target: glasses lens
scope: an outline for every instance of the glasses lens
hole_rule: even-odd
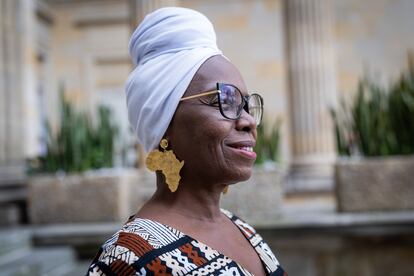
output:
[[[259,125],[261,122],[263,110],[263,100],[261,96],[257,94],[252,94],[249,99],[248,106],[249,113],[255,120],[257,125]]]
[[[242,105],[242,95],[240,91],[235,87],[231,85],[224,84],[220,84],[219,87],[220,92],[221,90],[220,97],[220,103],[222,112],[224,116],[230,119],[236,119],[238,118],[240,106]]]

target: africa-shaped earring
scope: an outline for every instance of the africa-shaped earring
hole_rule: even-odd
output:
[[[146,159],[146,165],[148,169],[152,171],[156,171],[160,170],[165,177],[167,185],[171,192],[175,192],[177,189],[181,178],[179,173],[182,168],[184,164],[184,161],[179,161],[176,157],[172,150],[167,150],[168,144],[168,139],[162,139],[160,143],[160,147],[164,150],[163,151],[155,150],[151,151],[148,155]]]

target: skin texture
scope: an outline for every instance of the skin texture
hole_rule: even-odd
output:
[[[254,146],[257,134],[255,121],[249,114],[244,111],[238,120],[230,120],[223,117],[217,106],[208,105],[209,96],[180,102],[165,136],[169,141],[169,149],[173,150],[179,160],[184,160],[185,164],[180,173],[181,177],[180,185],[175,193],[171,193],[168,189],[162,174],[157,172],[157,190],[152,198],[137,212],[137,217],[151,219],[170,226],[206,244],[233,259],[255,275],[266,275],[263,266],[256,252],[240,231],[226,216],[221,213],[219,203],[222,192],[226,186],[248,179],[251,175],[254,158],[242,154],[233,147],[242,143]],[[236,85],[245,96],[247,90],[241,75],[235,66],[222,56],[214,56],[209,59],[201,66],[191,82],[184,96],[189,96],[215,89],[216,83],[221,82]]]

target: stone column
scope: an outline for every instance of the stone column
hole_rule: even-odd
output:
[[[130,24],[133,31],[143,19],[145,15],[157,9],[162,7],[173,6],[177,6],[179,1],[180,0],[130,0]]]
[[[0,3],[0,118],[0,164],[5,165],[22,164],[25,158],[34,154],[37,141],[36,123],[37,116],[35,116],[36,104],[34,78],[34,71],[35,55],[34,46],[35,4],[33,0],[2,0]]]
[[[291,129],[292,159],[290,189],[323,189],[332,187],[332,175],[333,169],[332,165],[335,157],[334,133],[328,108],[336,106],[336,85],[335,62],[333,50],[334,45],[333,30],[332,5],[331,0],[285,0],[286,9],[287,43],[289,72]]]
[[[23,68],[22,63],[22,38],[20,34],[19,24],[21,23],[22,15],[22,1],[4,0],[0,2],[0,99],[0,161],[2,165],[7,165],[24,159],[23,142],[23,130],[24,124],[22,99],[23,101],[22,86],[23,76],[22,72]]]

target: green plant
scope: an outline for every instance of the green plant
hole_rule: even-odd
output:
[[[271,127],[270,131],[267,133],[268,127],[268,122],[264,121],[262,123],[257,129],[257,138],[256,142],[255,151],[257,153],[256,164],[261,164],[268,160],[273,161],[278,161],[279,157],[279,153],[280,133],[281,119],[277,119]]]
[[[390,117],[390,122],[392,130],[396,136],[396,151],[400,154],[414,154],[414,55],[409,60],[409,69],[407,73],[401,75],[400,79],[392,86],[389,99]]]
[[[118,131],[117,127],[111,122],[111,111],[106,107],[100,106],[98,110],[98,116],[97,123],[93,124],[89,116],[84,112],[77,112],[72,105],[64,99],[62,90],[60,104],[61,108],[60,121],[60,127],[55,136],[52,132],[49,122],[46,122],[47,134],[47,153],[43,156],[38,157],[34,163],[32,160],[29,172],[54,172],[58,171],[73,172],[81,172],[90,169],[94,169],[113,166],[113,153],[114,141]]]
[[[380,87],[373,81],[368,79],[364,79],[359,82],[358,90],[355,98],[352,104],[348,108],[343,102],[338,110],[330,110],[335,124],[335,133],[337,145],[337,150],[340,155],[352,155],[355,150],[359,151],[366,156],[380,156],[414,154],[414,71],[413,62],[409,62],[410,66],[408,72],[403,72],[398,80],[390,86],[388,90]]]
[[[350,140],[351,142],[351,132],[352,126],[350,126],[351,121],[347,117],[347,113],[348,107],[345,101],[342,99],[340,104],[340,108],[338,110],[332,109],[330,111],[334,122],[335,136],[338,154],[341,155],[351,155]]]

